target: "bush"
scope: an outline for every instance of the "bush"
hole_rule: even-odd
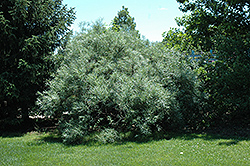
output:
[[[179,128],[187,124],[194,124],[190,118],[186,124],[187,117],[184,116],[192,117],[194,121],[199,120],[193,114],[197,112],[199,105],[199,84],[196,73],[191,69],[191,65],[178,53],[174,51],[164,49],[163,45],[150,43],[123,31],[117,32],[110,30],[101,31],[96,31],[92,28],[83,33],[77,34],[68,45],[65,58],[54,79],[48,83],[49,90],[41,93],[37,103],[40,108],[40,113],[48,116],[52,116],[60,119],[60,130],[65,142],[75,142],[75,140],[89,134],[92,131],[98,130],[113,129],[119,132],[125,132],[130,131],[148,135],[153,131],[159,131],[163,129]],[[79,132],[79,134],[72,134],[72,132]]]
[[[121,138],[119,134],[116,130],[112,129],[107,129],[109,128],[102,130],[99,135],[96,136],[97,141],[104,143],[104,144],[109,143],[114,143],[115,141],[119,141]]]

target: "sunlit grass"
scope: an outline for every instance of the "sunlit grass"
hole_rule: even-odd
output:
[[[46,133],[31,132],[21,136],[7,136],[0,137],[0,165],[217,165],[250,165],[250,139],[243,139],[239,138],[229,139],[223,139],[218,137],[201,134],[191,134],[175,136],[169,139],[164,139],[156,141],[150,141],[141,143],[135,142],[122,142],[110,144],[103,144],[92,142],[84,145],[70,146],[62,144],[57,136]]]

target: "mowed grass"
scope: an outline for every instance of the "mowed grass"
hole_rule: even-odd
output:
[[[217,165],[228,165],[250,166],[250,139],[246,138],[221,138],[215,135],[199,134],[185,134],[172,136],[167,139],[155,140],[144,142],[131,142],[127,141],[110,144],[102,144],[95,142],[86,143],[82,145],[70,146],[65,145],[60,142],[56,135],[48,133],[31,132],[20,136],[10,135],[0,137],[0,165],[9,165],[13,166],[18,165],[71,165],[124,165]]]

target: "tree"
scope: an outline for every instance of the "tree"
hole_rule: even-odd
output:
[[[116,31],[120,31],[121,30],[129,32],[136,31],[138,35],[138,31],[135,30],[136,24],[134,21],[134,18],[129,15],[129,12],[127,7],[126,9],[123,5],[122,7],[122,11],[121,9],[118,13],[118,16],[115,16],[115,17],[112,22],[112,29]]]
[[[192,1],[186,0],[176,0],[181,3],[180,9],[184,12],[190,11],[192,13],[177,20],[178,26],[184,26],[186,33],[191,36],[195,44],[201,46],[202,49],[206,51],[213,49],[217,51],[216,56],[217,61],[211,64],[207,64],[204,66],[205,71],[202,76],[204,83],[204,90],[208,93],[209,97],[208,103],[212,106],[209,115],[214,122],[219,122],[240,123],[240,125],[247,125],[250,123],[249,119],[250,111],[249,107],[250,99],[250,77],[249,73],[250,65],[250,34],[249,36],[250,28],[250,2],[247,0],[196,0]]]
[[[228,37],[232,37],[236,38],[237,35],[240,35],[244,39],[250,30],[250,19],[249,10],[250,4],[248,0],[196,0],[192,1],[186,0],[176,0],[181,3],[180,10],[184,12],[191,12],[191,14],[184,16],[176,21],[179,26],[184,26],[185,30],[187,34],[192,36],[195,43],[201,46],[205,50],[209,50],[214,47],[216,41],[216,37],[218,34],[223,35]]]
[[[53,55],[55,51],[59,52],[64,46],[67,41],[67,37],[70,32],[69,27],[75,18],[73,9],[67,9],[67,7],[62,4],[62,0],[2,0],[0,4],[0,68],[0,119],[13,119],[15,120],[17,116],[22,115],[23,120],[24,119],[28,118],[29,109],[33,106],[36,99],[36,95],[37,91],[42,91],[45,87],[45,83],[46,79],[50,78],[51,74],[55,69],[56,57]]]
[[[162,41],[165,46],[170,49],[174,48],[180,51],[189,51],[194,49],[197,47],[193,47],[192,44],[193,44],[192,41],[193,41],[191,36],[189,35],[188,37],[187,33],[186,33],[181,30],[177,28],[172,28],[167,32],[165,32],[161,35],[164,37],[163,41]]]

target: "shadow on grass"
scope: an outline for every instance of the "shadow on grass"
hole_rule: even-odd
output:
[[[202,139],[207,141],[220,140],[222,141],[217,145],[225,145],[229,146],[238,144],[242,141],[249,141],[250,139],[250,129],[248,128],[239,128],[235,127],[237,128],[216,128],[198,132],[182,131],[177,131],[154,133],[153,134],[148,136],[138,135],[131,133],[126,136],[120,141],[113,143],[115,145],[124,145],[130,142],[133,142],[138,144],[142,144],[154,141],[167,140],[175,139],[186,140]]]
[[[121,140],[116,141],[112,143],[108,143],[105,145],[110,145],[110,144],[114,146],[126,145],[130,143],[143,144],[149,143],[155,141],[168,140],[175,139],[184,140],[188,140],[201,139],[209,141],[218,140],[222,140],[217,144],[220,146],[231,146],[236,145],[242,141],[249,141],[250,139],[249,137],[228,136],[226,137],[219,134],[199,133],[192,133],[174,132],[173,132],[166,133],[156,133],[149,136],[142,136],[131,134]],[[102,146],[106,144],[101,142],[100,142],[95,139],[96,138],[94,134],[90,136],[87,136],[81,143],[77,144],[63,144],[63,142],[60,136],[57,132],[49,132],[42,136],[34,142],[31,143],[30,146],[36,145],[51,144],[61,144],[68,147],[81,146]],[[130,149],[130,146],[125,146]]]
[[[228,146],[235,145],[241,142],[242,141],[249,141],[250,139],[250,128],[245,127],[233,126],[227,127],[229,126],[225,127],[218,127],[212,128],[202,131],[199,132],[195,131],[192,132],[188,131],[173,133],[169,133],[169,138],[174,139],[192,140],[195,139],[201,139],[209,141],[218,140],[223,140],[217,145],[226,145]]]
[[[23,133],[25,132],[15,131],[0,131],[0,137],[6,138],[21,137],[27,132]]]
[[[23,121],[17,122],[13,124],[12,123],[8,124],[4,124],[4,126],[1,126],[0,131],[0,137],[7,138],[17,137],[21,137],[27,133],[30,132],[35,131],[42,132],[46,132],[52,130],[53,130],[57,127],[55,125],[56,121],[44,119],[29,119],[28,121],[24,122]]]
[[[218,145],[225,145],[229,146],[238,144],[240,141],[234,140],[230,140],[232,141],[224,141],[219,143]]]
[[[226,127],[222,127],[212,128],[198,132],[199,131],[188,131],[186,130],[170,132],[169,131],[161,132],[160,133],[156,132],[149,136],[141,135],[134,133],[123,133],[123,139],[114,142],[113,145],[121,145],[126,144],[130,142],[141,144],[147,143],[153,141],[177,139],[187,140],[200,139],[211,141],[221,139],[219,140],[223,140],[217,145],[226,145],[228,146],[235,145],[242,141],[250,141],[250,128],[236,126]],[[34,120],[30,124],[25,127],[21,125],[19,126],[22,130],[13,129],[4,131],[0,131],[0,137],[6,137],[10,138],[15,137],[21,137],[28,132],[33,131],[43,132],[47,133],[47,134],[38,139],[39,144],[46,143],[59,143],[64,144],[60,136],[55,127],[55,122],[42,120],[38,121]],[[80,145],[94,146],[103,145],[103,143],[101,143],[96,140],[95,133],[91,134],[93,135],[87,136],[82,142],[81,140]],[[69,146],[75,146],[73,145],[66,145]]]
[[[58,134],[54,133],[49,133],[49,135],[47,135],[41,138],[41,140],[47,143],[62,143],[62,139],[61,138]]]
[[[229,146],[238,144],[242,141],[249,141],[250,139],[250,128],[242,127],[238,127],[234,126],[236,127],[223,127],[211,128],[207,130],[199,131],[184,131],[186,130],[172,132],[174,131],[168,132],[154,133],[151,135],[146,137],[144,136],[137,136],[133,135],[128,137],[124,139],[122,143],[117,143],[120,144],[125,144],[128,142],[135,142],[139,144],[141,144],[153,141],[164,140],[178,139],[185,140],[202,139],[207,141],[220,140],[222,141],[217,145],[225,145]]]

